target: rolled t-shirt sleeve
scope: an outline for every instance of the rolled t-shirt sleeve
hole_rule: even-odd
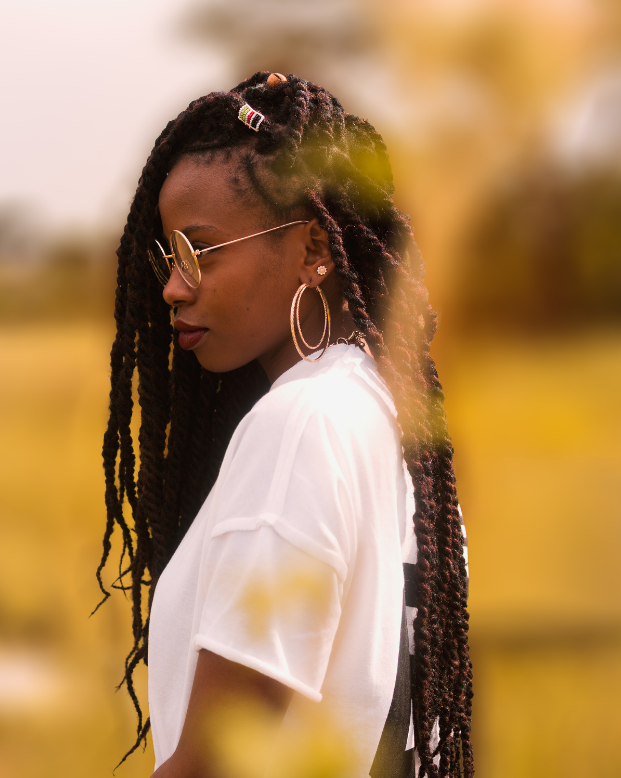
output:
[[[194,638],[194,647],[207,649],[228,659],[259,671],[313,700],[321,701],[321,689],[340,617],[343,584],[333,567],[305,552],[281,536],[272,526],[264,524],[252,530],[229,531],[212,538],[206,560],[205,597],[202,606],[198,632]]]
[[[204,648],[266,674],[318,702],[339,621],[344,587],[356,556],[356,478],[367,478],[358,460],[368,448],[350,440],[361,410],[350,403],[335,403],[332,383],[317,381],[311,396],[305,393],[290,400],[285,392],[297,392],[297,386],[282,387],[277,395],[262,398],[260,412],[251,411],[241,423],[230,444],[219,475],[210,509],[215,518],[201,563],[200,623],[194,639],[196,649]]]

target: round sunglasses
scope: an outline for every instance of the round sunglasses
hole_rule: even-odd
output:
[[[307,224],[308,220],[297,220],[230,241],[200,250],[194,250],[190,242],[184,233],[177,230],[172,231],[169,242],[173,253],[167,254],[159,241],[155,241],[159,251],[148,250],[149,260],[160,283],[165,286],[170,278],[173,264],[177,267],[181,276],[188,286],[195,290],[199,287],[201,280],[201,273],[198,258],[202,256],[228,245],[236,243],[297,224]]]

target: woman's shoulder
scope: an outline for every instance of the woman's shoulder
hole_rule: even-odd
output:
[[[316,546],[329,547],[338,539],[338,558],[350,559],[350,539],[355,536],[357,523],[365,519],[372,506],[387,500],[390,506],[401,463],[401,445],[388,391],[379,377],[373,359],[354,347],[336,347],[319,363],[299,363],[275,382],[270,390],[241,421],[230,442],[214,492],[213,515],[217,517],[219,532],[255,527],[260,520],[275,526],[292,528],[289,539],[300,534],[316,539]]]
[[[355,346],[332,346],[321,361],[314,363],[300,362],[281,376],[273,385],[270,391],[257,402],[238,428],[239,437],[261,438],[265,447],[269,440],[277,444],[288,438],[297,437],[307,429],[315,434],[319,428],[333,430],[342,441],[352,437],[364,441],[377,440],[385,435],[394,436],[396,427],[394,405],[388,389],[379,375],[374,360]]]

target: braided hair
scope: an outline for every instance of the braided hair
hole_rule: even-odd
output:
[[[111,353],[110,414],[103,447],[107,520],[97,578],[105,599],[109,596],[101,575],[111,553],[111,536],[117,526],[123,538],[119,574],[112,587],[131,590],[133,609],[133,646],[127,658],[123,679],[138,714],[137,739],[129,755],[146,737],[150,720],[144,721],[132,680],[135,667],[147,658],[149,610],[156,583],[216,479],[229,439],[241,419],[270,386],[257,363],[217,375],[201,368],[194,355],[180,349],[156,278],[149,266],[147,249],[162,231],[157,198],[167,175],[180,156],[239,152],[250,187],[276,215],[304,207],[327,233],[342,294],[356,327],[362,333],[397,406],[405,462],[413,480],[416,497],[414,523],[418,552],[416,567],[417,615],[414,624],[415,660],[412,664],[411,693],[415,741],[420,763],[419,777],[474,775],[470,733],[472,676],[468,650],[467,575],[450,440],[443,405],[443,393],[429,348],[437,324],[424,283],[424,263],[414,241],[408,218],[394,206],[392,174],[385,143],[370,123],[345,111],[326,90],[293,75],[270,87],[267,72],[258,72],[228,92],[212,93],[191,103],[159,136],[143,170],[119,246],[115,315],[117,332]],[[238,120],[239,108],[246,102],[267,116],[256,135]],[[133,378],[136,371],[140,419],[138,468],[130,425],[134,409]],[[134,527],[126,519],[125,501],[129,504]],[[439,728],[439,743],[433,748],[433,730]]]

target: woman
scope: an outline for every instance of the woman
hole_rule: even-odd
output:
[[[259,72],[230,91],[197,99],[161,133],[143,171],[119,249],[109,421],[104,443],[108,519],[98,580],[109,555],[111,534],[117,524],[123,535],[124,577],[131,576],[134,644],[123,676],[139,717],[137,746],[152,728],[158,778],[229,774],[221,759],[219,728],[231,700],[239,701],[241,711],[266,711],[268,750],[251,754],[259,774],[303,774],[285,747],[313,721],[330,722],[349,758],[331,774],[379,777],[473,775],[470,739],[471,673],[467,640],[467,576],[463,536],[441,388],[428,348],[436,326],[423,281],[424,269],[406,217],[392,204],[392,176],[385,145],[370,123],[347,113],[326,90],[296,77]],[[144,723],[131,680],[135,666],[148,658],[150,719]],[[130,425],[133,413],[132,378],[137,367],[140,408],[140,466],[137,477]],[[133,529],[123,515],[124,499],[132,506]]]

